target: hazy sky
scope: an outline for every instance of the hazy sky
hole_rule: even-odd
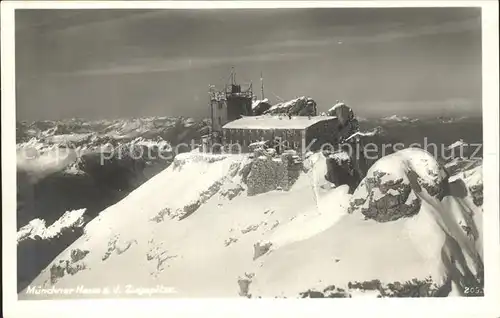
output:
[[[276,103],[275,94],[285,99],[306,95],[316,100],[320,110],[326,110],[338,99],[346,101],[361,116],[401,114],[406,115],[424,114],[453,115],[481,111],[481,31],[480,8],[453,8],[321,9],[238,10],[16,10],[16,46],[17,114],[19,119],[57,119],[70,117],[107,118],[156,115],[161,116],[179,115],[201,117],[207,117],[208,84],[224,85],[232,66],[236,66],[237,82],[253,81],[255,90],[259,91],[260,71],[264,74],[266,96]]]

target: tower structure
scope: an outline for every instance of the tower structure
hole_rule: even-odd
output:
[[[252,99],[253,97],[252,84],[247,84],[246,89],[236,82],[236,73],[233,66],[228,82],[222,90],[217,90],[212,84],[209,88],[211,128],[212,136],[216,137],[222,133],[222,127],[227,123],[245,116],[252,116]]]

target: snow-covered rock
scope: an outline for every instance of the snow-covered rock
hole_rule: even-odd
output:
[[[296,290],[303,297],[360,297],[370,290],[378,297],[416,297],[456,295],[463,295],[466,287],[477,286],[480,291],[483,280],[482,245],[481,231],[482,209],[473,206],[470,196],[461,197],[451,192],[442,197],[428,193],[426,189],[428,185],[439,185],[443,179],[439,172],[439,166],[429,154],[419,150],[407,149],[374,165],[367,178],[374,178],[376,170],[388,172],[375,178],[381,183],[368,192],[367,183],[360,185],[351,199],[351,203],[364,196],[368,198],[364,201],[374,205],[377,201],[369,198],[378,195],[383,198],[381,187],[390,192],[395,180],[410,187],[409,192],[404,185],[390,196],[406,196],[405,192],[419,200],[419,205],[406,215],[392,217],[390,222],[385,217],[386,206],[366,220],[361,202],[356,203],[353,213],[345,214],[326,230],[308,239],[272,250],[261,267],[257,267],[250,289],[250,294],[264,297],[275,296],[292,296]],[[415,182],[406,179],[413,179],[410,172],[415,172]],[[382,218],[383,224],[370,218]],[[289,277],[301,277],[292,282]],[[398,213],[395,205],[391,212]]]
[[[346,152],[342,151],[338,151],[326,155],[326,159],[327,171],[325,178],[336,186],[349,185],[350,191],[354,191],[354,190],[360,181],[355,174],[353,167],[353,163],[350,156]]]
[[[27,239],[40,239],[42,240],[56,238],[64,233],[64,231],[80,227],[84,224],[83,217],[86,209],[78,209],[80,210],[67,211],[56,221],[48,227],[46,227],[45,221],[40,219],[35,219],[31,221],[25,226],[20,229],[17,234],[17,243]]]
[[[466,166],[451,176],[450,175],[449,181],[450,183],[460,181],[464,183],[467,188],[468,193],[472,196],[474,204],[477,206],[482,206],[483,202],[483,173],[482,168],[481,161],[474,161],[472,164],[470,163]]]
[[[268,99],[266,98],[262,100],[256,100],[252,102],[252,111],[254,116],[258,116],[263,114],[265,112],[271,108],[271,105]]]
[[[379,159],[370,169],[364,179],[353,194],[350,211],[360,210],[366,217],[381,222],[391,221],[416,214],[420,209],[421,200],[418,195],[423,191],[432,196],[441,199],[444,194],[443,183],[447,174],[430,154],[420,149],[415,148],[403,150]]]
[[[338,101],[325,113],[329,116],[337,116],[339,119],[341,123],[344,123],[355,116],[352,110],[349,106],[343,102]]]
[[[317,116],[317,109],[316,102],[310,97],[303,96],[298,98],[294,99],[274,105],[264,112],[264,114],[270,114],[274,115],[281,114],[285,114],[293,116]]]

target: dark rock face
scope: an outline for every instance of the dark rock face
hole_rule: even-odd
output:
[[[221,194],[221,196],[225,197],[229,200],[231,200],[238,196],[240,193],[244,191],[244,189],[241,185],[237,184],[234,184],[232,187],[223,189],[220,194]]]
[[[272,245],[272,243],[270,242],[258,242],[254,244],[254,253],[253,260],[255,260],[261,256],[267,253],[270,249]]]
[[[288,191],[298,178],[303,168],[303,164],[294,152],[287,152],[278,157],[272,154],[264,154],[259,151],[256,151],[255,159],[243,167],[240,172],[243,182],[248,186],[247,193],[249,195],[255,195],[279,189],[286,191]]]
[[[410,170],[407,174],[411,187],[418,192],[422,191],[424,188],[428,194],[441,200],[442,200],[446,192],[448,181],[447,177],[441,179],[438,174],[428,171],[429,175],[433,177],[435,183],[430,183],[424,180],[420,177],[413,171]]]
[[[38,239],[26,239],[20,242],[17,246],[17,290],[19,292],[28,286],[31,282],[40,272],[44,268],[63,250],[69,246],[79,237],[83,234],[83,228],[78,228],[76,229],[69,229],[56,238],[44,240]],[[71,259],[79,260],[82,256],[81,254],[75,255]],[[67,265],[64,265],[62,269],[61,265],[59,271],[66,269]],[[68,273],[73,270],[68,267]],[[57,268],[53,270],[57,272]]]
[[[127,194],[104,184],[97,183],[88,175],[72,175],[61,172],[56,173],[37,181],[30,181],[22,171],[18,171],[17,180],[17,196],[18,200],[17,219],[17,225],[19,229],[35,218],[43,219],[49,225],[55,222],[67,211],[87,208],[84,217],[84,224],[87,223],[106,207],[122,199]],[[18,291],[23,289],[62,251],[83,234],[82,228],[68,229],[61,233],[57,238],[43,240],[25,239],[17,245],[17,255]]]
[[[82,270],[85,270],[88,266],[82,261],[89,252],[90,251],[76,249],[71,251],[71,260],[60,260],[57,264],[53,264],[50,270],[50,283],[53,285],[61,278],[65,276],[66,274],[73,275]]]
[[[257,158],[253,163],[250,172],[247,177],[248,195],[256,195],[261,193],[265,193],[286,185],[287,179],[287,175],[286,166],[280,161],[269,159],[263,159]]]
[[[269,103],[262,101],[253,109],[253,114],[254,116],[258,116],[263,114],[268,110],[272,107],[271,106]]]
[[[251,298],[250,289],[249,291],[254,275],[254,273],[245,273],[243,276],[238,278],[239,294],[240,296],[244,297]]]
[[[469,187],[470,192],[473,198],[473,203],[477,206],[482,206],[483,204],[483,184],[477,184],[479,185],[474,185]]]
[[[413,193],[410,184],[401,179],[382,181],[382,179],[387,173],[380,171],[375,171],[372,176],[366,177],[358,187],[359,191],[366,191],[367,196],[354,197],[350,204],[349,211],[351,213],[355,210],[359,209],[366,218],[373,219],[379,222],[386,222],[396,220],[403,217],[408,217],[414,215],[419,211],[421,203],[419,198]]]
[[[352,166],[351,158],[347,157],[338,157],[330,155],[326,158],[327,172],[325,179],[330,182],[331,182],[337,186],[348,184],[349,188],[349,193],[353,193],[360,180],[357,176]]]
[[[482,168],[478,168],[482,165],[482,160],[461,158],[455,158],[455,159],[445,164],[445,168],[448,175],[451,176],[457,177],[450,185],[455,185],[460,184],[462,195],[459,197],[465,197],[469,192],[472,197],[473,202],[477,207],[482,206],[483,202],[483,193],[482,172]],[[471,184],[467,185],[465,182],[472,175],[478,174],[476,173],[481,173],[481,177],[476,180]]]

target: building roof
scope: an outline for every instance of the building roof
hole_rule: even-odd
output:
[[[287,116],[281,116],[264,115],[260,116],[250,116],[241,118],[228,123],[222,127],[225,129],[304,129],[319,122],[331,120],[337,118],[334,116],[314,116],[310,117],[306,116],[294,116],[290,118]]]

